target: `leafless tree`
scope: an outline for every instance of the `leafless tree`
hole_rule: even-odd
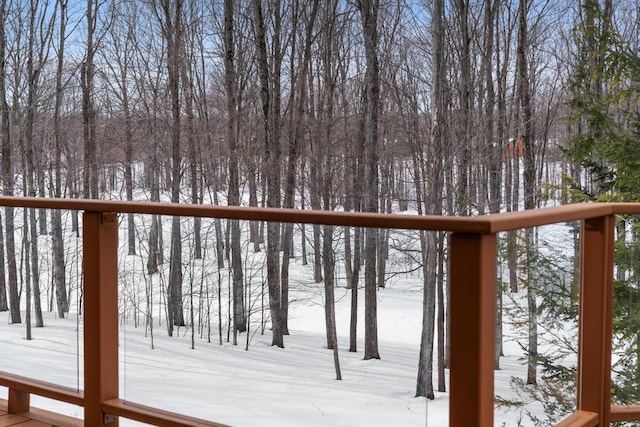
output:
[[[521,132],[524,150],[524,171],[523,175],[524,203],[524,209],[532,209],[536,207],[535,185],[536,168],[535,149],[535,138],[533,122],[530,75],[527,53],[530,41],[528,31],[528,23],[527,18],[530,7],[530,0],[522,0],[519,2],[518,17],[517,66],[518,80],[518,96],[520,103],[521,121],[522,125]],[[537,377],[538,340],[537,335],[537,311],[536,292],[532,282],[527,288],[528,322],[528,345],[527,349],[528,357],[527,384],[537,384]],[[529,228],[526,232],[525,244],[527,249],[527,274],[530,275],[531,261],[535,243],[533,229]]]
[[[262,104],[262,116],[265,145],[265,159],[264,172],[266,176],[267,202],[268,207],[281,207],[280,193],[281,189],[280,170],[281,155],[280,140],[280,102],[281,92],[280,83],[282,59],[281,30],[281,4],[279,0],[275,1],[271,6],[272,20],[274,26],[272,38],[270,62],[267,53],[267,35],[262,2],[258,0],[253,0],[253,6],[254,28],[257,54],[257,65],[260,84],[260,97]],[[267,276],[269,292],[269,300],[272,322],[273,346],[284,347],[281,306],[280,257],[280,227],[278,223],[268,222],[267,227]]]
[[[7,42],[5,29],[7,25],[7,0],[1,0],[0,5],[0,93],[2,129],[2,142],[1,146],[2,164],[3,194],[11,197],[14,193],[13,148],[11,133],[10,113],[8,99],[9,94],[6,87],[7,69]],[[9,301],[11,316],[11,323],[21,323],[20,302],[18,290],[16,261],[15,242],[14,209],[8,206],[5,210],[5,244],[7,260]]]
[[[140,17],[134,4],[122,4],[112,3],[110,12],[114,23],[108,35],[108,42],[100,53],[106,56],[105,63],[109,70],[110,76],[104,80],[110,85],[122,111],[118,116],[123,122],[123,151],[124,181],[126,200],[133,201],[133,171],[134,133],[134,119],[132,111],[131,89],[131,70],[134,66],[133,62],[135,30],[136,20]],[[127,218],[127,229],[128,255],[136,255],[136,233],[133,213],[128,213]]]
[[[235,59],[234,32],[234,18],[235,0],[225,0],[224,7],[224,36],[225,58],[225,76],[226,110],[227,115],[226,132],[227,146],[229,159],[228,164],[228,196],[227,201],[229,205],[236,206],[240,204],[238,155],[237,138],[238,129],[237,106],[237,83]],[[242,256],[240,226],[238,221],[230,221],[231,266],[233,279],[233,302],[234,330],[243,333],[246,329],[246,318],[244,305]]]
[[[99,45],[96,39],[96,33],[100,6],[102,2],[98,0],[87,0],[86,13],[86,50],[84,60],[80,67],[81,75],[84,146],[83,190],[85,198],[98,198],[98,162],[96,132],[96,116],[94,100],[94,89],[95,67],[94,58]]]
[[[181,186],[181,170],[182,156],[180,138],[181,140],[181,127],[180,76],[181,65],[184,58],[181,48],[183,44],[183,1],[179,0],[175,2],[164,0],[154,5],[154,12],[161,27],[163,37],[166,43],[166,61],[168,85],[171,101],[171,202],[176,203],[180,202]],[[180,217],[174,216],[172,220],[171,233],[170,269],[167,295],[168,329],[169,335],[172,335],[174,326],[184,326],[184,317],[182,299],[182,283],[183,279],[182,266],[182,244],[181,221]]]
[[[308,75],[311,61],[311,52],[314,35],[314,30],[319,7],[319,0],[313,0],[309,7],[305,4],[294,3],[292,13],[291,71],[292,87],[295,83],[296,90],[291,91],[289,106],[291,110],[289,115],[290,131],[285,177],[283,208],[293,208],[295,203],[297,168],[301,149],[305,119],[305,112],[308,96],[308,82],[312,78]],[[293,254],[293,223],[283,225],[282,250],[281,285],[282,323],[283,334],[288,334],[289,272],[289,261]],[[304,36],[300,42],[302,49],[302,55],[296,53],[298,26],[304,29]],[[299,73],[296,69],[298,64],[293,60],[300,55]]]
[[[437,233],[420,232],[420,244],[422,256],[423,286],[423,313],[419,363],[416,390],[416,396],[424,396],[430,399],[434,399],[433,378],[433,357],[436,310],[436,295],[438,256],[437,248],[438,244]],[[426,148],[429,165],[420,169],[426,169],[419,175],[419,171],[413,172],[418,176],[422,175],[427,187],[423,196],[425,213],[438,215],[442,213],[441,195],[443,190],[443,184],[441,154],[446,144],[446,118],[447,102],[443,85],[434,83],[432,92],[435,115],[435,122],[433,126],[433,138]],[[432,16],[433,24],[433,82],[443,81],[446,69],[445,56],[444,0],[436,0],[433,4]],[[443,344],[444,330],[441,322],[438,327],[439,335],[439,344]],[[444,368],[444,361],[439,357],[438,362],[439,370]],[[444,297],[443,290],[439,289],[438,297],[442,301]],[[439,312],[438,321],[444,322],[443,313]],[[418,207],[419,213],[423,213],[423,208],[419,203]],[[422,189],[419,184],[416,191],[421,193]],[[444,385],[439,380],[439,390]],[[444,349],[441,345],[439,352]]]
[[[25,194],[32,197],[36,197],[35,177],[37,173],[34,160],[34,123],[40,99],[41,73],[48,59],[54,21],[52,17],[47,18],[46,9],[48,5],[36,0],[31,0],[28,7],[25,25],[28,29],[27,50],[27,64],[26,75],[28,80],[27,93],[27,106],[25,114],[25,129],[22,150],[24,162],[23,178],[25,182]],[[41,304],[39,257],[38,252],[38,232],[35,209],[28,210],[30,238],[29,245],[31,260],[31,271],[26,273],[31,275],[34,300],[34,307],[36,318],[35,326],[40,327],[44,326]]]
[[[378,212],[378,128],[379,94],[378,33],[378,14],[380,6],[379,0],[359,0],[357,4],[361,17],[366,61],[365,84],[364,124],[364,210],[368,212]],[[365,271],[365,359],[379,359],[378,346],[377,319],[377,307],[376,260],[378,240],[378,229],[367,228],[364,251]]]
[[[54,170],[53,195],[58,198],[62,197],[63,191],[62,177],[63,173],[62,166],[63,139],[61,121],[61,111],[63,99],[63,90],[64,56],[65,48],[68,4],[68,0],[57,0],[57,5],[59,12],[59,34],[57,50],[53,122],[54,130]],[[67,296],[64,242],[62,228],[62,210],[52,210],[52,248],[54,261],[53,266],[54,283],[58,318],[63,318],[69,309]]]

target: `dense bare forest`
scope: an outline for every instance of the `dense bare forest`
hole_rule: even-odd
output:
[[[640,7],[635,1],[453,1],[307,0],[236,1],[0,0],[0,69],[2,189],[4,195],[163,201],[328,210],[446,215],[479,215],[539,207],[542,203],[605,200],[637,200],[638,83],[640,79]],[[350,351],[357,351],[358,292],[364,290],[365,359],[378,358],[376,293],[387,284],[389,251],[401,249],[389,230],[361,229],[286,225],[219,221],[214,222],[213,262],[230,272],[234,340],[247,329],[249,313],[245,285],[246,242],[266,256],[265,279],[274,345],[284,347],[288,330],[289,260],[297,249],[326,291],[327,347],[337,348],[332,300],[335,286],[350,288],[353,308]],[[36,314],[34,326],[42,326],[42,310],[51,309],[63,318],[69,310],[62,213],[31,211],[23,215],[8,207],[3,211],[0,274],[0,310],[10,310],[11,323],[21,323],[25,305]],[[433,397],[434,388],[444,392],[447,361],[447,235],[421,232],[412,256],[424,282],[424,312],[416,395]],[[129,215],[120,227],[126,228],[128,255],[146,254],[146,273],[152,276],[168,263],[166,326],[168,334],[188,322],[183,259],[204,257],[203,222],[190,219],[189,252],[185,253],[184,221],[172,217],[166,242],[161,218],[153,217],[142,225]],[[498,300],[504,291],[527,293],[529,332],[527,383],[536,384],[538,295],[526,281],[535,267],[535,256],[521,248],[535,248],[536,235],[531,231],[504,236],[507,289],[497,288]],[[51,235],[53,303],[42,307],[38,236]],[[636,278],[634,266],[619,269],[620,281]],[[501,333],[497,334],[495,366],[499,369]],[[341,262],[344,275],[336,279],[336,264]],[[336,352],[336,375],[341,376]]]

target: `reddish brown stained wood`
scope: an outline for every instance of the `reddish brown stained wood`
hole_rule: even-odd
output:
[[[611,407],[611,422],[634,421],[640,420],[640,405],[615,405]]]
[[[0,372],[0,385],[11,389],[20,390],[29,393],[80,406],[83,404],[83,393],[73,389],[66,387],[13,374],[10,373]]]
[[[84,356],[85,388],[84,392],[85,424],[89,426],[103,426],[118,427],[118,421],[106,423],[102,408],[103,401],[118,397],[118,303],[117,293],[118,283],[117,247],[118,243],[117,228],[117,215],[113,213],[85,212],[83,216],[83,261],[84,283]]]
[[[225,427],[224,424],[217,423],[177,414],[151,407],[130,402],[125,401],[121,399],[113,399],[103,402],[103,411],[109,413],[142,422],[154,425],[181,427],[185,427],[189,426],[196,427]]]
[[[30,393],[10,388],[8,391],[8,413],[12,414],[16,414],[24,412],[28,412],[30,407]]]
[[[0,206],[26,207],[101,212],[152,214],[272,221],[277,222],[294,222],[316,224],[425,230],[437,230],[476,234],[488,234],[517,229],[622,213],[640,213],[640,204],[592,203],[566,205],[555,207],[482,216],[460,217],[425,215],[407,215],[288,209],[163,203],[114,201],[89,199],[65,199],[14,197],[0,196]]]
[[[5,427],[14,426],[18,425],[27,421],[29,421],[28,418],[15,414],[7,414],[5,415],[1,415],[0,418],[0,427]]]
[[[67,387],[62,386],[9,373],[0,372],[0,385],[11,389],[18,390],[64,402],[82,406],[83,402],[83,393]]]
[[[577,389],[577,409],[597,413],[599,426],[608,426],[610,422],[611,390],[612,313],[613,297],[614,230],[615,224],[614,215],[584,220],[582,228],[581,239],[578,354]]]
[[[578,410],[573,413],[555,425],[555,427],[594,427],[598,425],[598,414],[593,412],[583,411]]]
[[[450,370],[450,426],[460,427],[493,425],[494,387],[494,358],[496,263],[496,235],[475,235],[454,233],[451,237],[451,343]]]
[[[55,427],[50,424],[48,424],[38,421],[32,420],[30,420],[23,423],[18,424],[17,427]]]

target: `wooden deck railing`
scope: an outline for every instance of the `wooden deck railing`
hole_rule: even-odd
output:
[[[576,411],[556,425],[561,426],[607,426],[610,422],[640,420],[640,406],[611,406],[611,359],[614,244],[615,214],[640,214],[640,204],[582,204],[477,217],[443,217],[292,210],[69,199],[49,199],[0,197],[0,206],[72,210],[83,211],[84,328],[84,391],[79,392],[55,385],[0,372],[0,385],[8,388],[8,413],[29,412],[31,393],[84,407],[85,426],[117,426],[118,416],[156,425],[188,426],[199,425],[214,426],[219,424],[196,419],[125,401],[118,396],[117,213],[134,213],[320,224],[367,227],[446,231],[450,233],[451,295],[450,426],[493,426],[494,396],[494,340],[497,232],[577,220],[581,220],[580,282]]]

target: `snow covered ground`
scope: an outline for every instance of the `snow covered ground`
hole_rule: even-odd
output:
[[[270,346],[270,333],[252,335],[249,351],[244,350],[244,335],[239,346],[211,343],[198,339],[194,350],[190,349],[190,331],[182,329],[180,337],[169,338],[163,329],[157,328],[154,349],[150,349],[150,338],[145,338],[143,329],[123,326],[120,339],[121,396],[128,400],[237,426],[348,426],[361,425],[444,426],[448,424],[448,393],[438,393],[434,401],[414,397],[420,325],[421,295],[414,290],[397,287],[380,292],[380,360],[362,361],[362,353],[348,353],[348,298],[342,298],[337,305],[342,381],[335,381],[332,352],[326,349],[326,340],[322,331],[324,320],[319,288],[315,296],[292,305],[291,330],[284,350]],[[78,364],[78,350],[75,319],[60,320],[47,316],[45,329],[34,330],[34,341],[25,341],[24,326],[3,324],[0,328],[0,358],[4,370],[72,387],[78,387],[77,374],[83,370]],[[509,381],[512,375],[524,376],[526,370],[519,360],[523,353],[515,342],[507,341],[501,371],[496,372],[496,394],[510,396]],[[496,425],[518,425],[519,412],[506,412],[496,409]],[[34,397],[32,405],[61,411],[59,403]],[[80,408],[69,406],[62,410],[72,416],[82,416]],[[137,425],[123,419],[122,425]]]

